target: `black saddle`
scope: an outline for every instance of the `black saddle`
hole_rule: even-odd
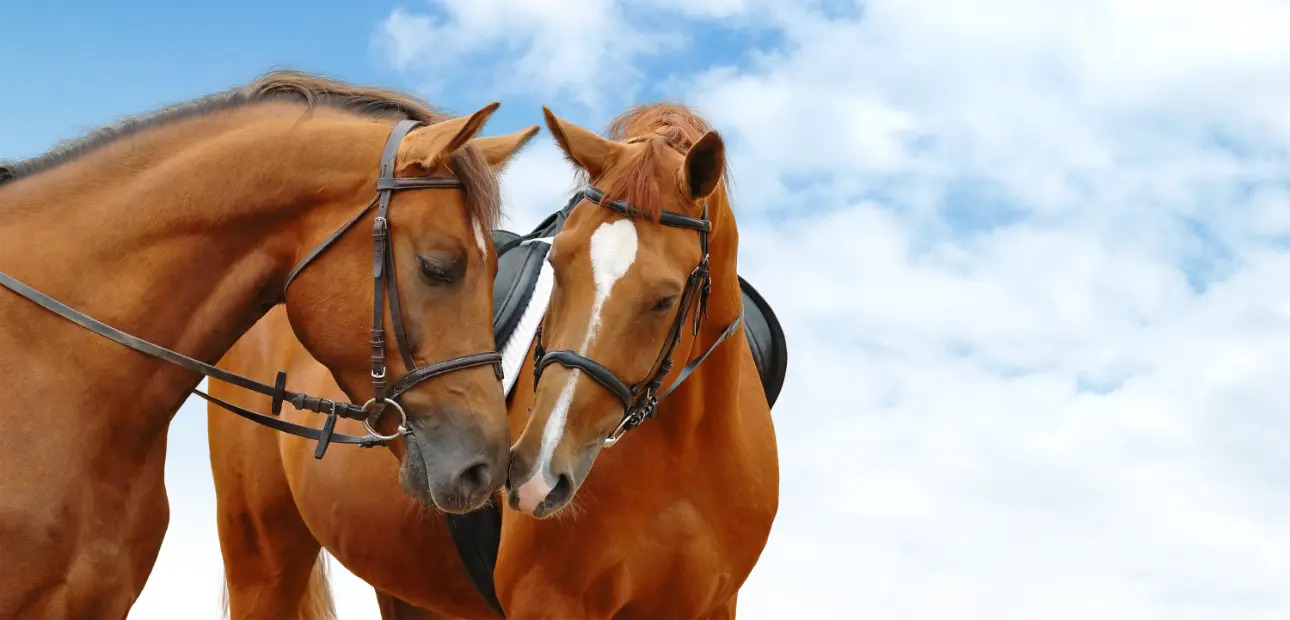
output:
[[[527,235],[522,236],[506,230],[493,230],[493,241],[499,252],[498,272],[494,284],[494,308],[493,323],[496,348],[500,351],[509,340],[532,297],[542,266],[550,247],[548,243],[516,243],[522,239],[553,237],[560,231],[577,199],[577,195],[567,207],[549,216]],[[773,406],[780,392],[786,375],[787,357],[786,339],[780,323],[769,304],[747,280],[740,276],[739,280],[743,296],[744,316],[744,328],[768,402]]]
[[[548,243],[520,243],[526,239],[553,237],[560,231],[580,196],[576,194],[566,207],[550,215],[531,232],[522,236],[506,230],[493,230],[493,240],[499,255],[498,273],[494,283],[494,304],[493,325],[496,349],[501,351],[510,339],[533,295],[542,266],[550,247]],[[473,584],[493,609],[502,615],[493,584],[493,574],[500,541],[501,515],[499,502],[462,515],[445,514],[460,558]],[[743,296],[744,328],[768,402],[773,406],[781,390],[786,374],[787,350],[784,332],[770,305],[741,275],[739,280]]]

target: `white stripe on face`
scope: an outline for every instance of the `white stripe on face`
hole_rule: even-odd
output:
[[[484,234],[480,223],[477,218],[472,218],[473,229],[477,245],[485,262],[487,262],[488,254]]]
[[[587,331],[578,353],[585,356],[595,338],[601,323],[601,312],[615,285],[629,270],[636,258],[638,239],[633,221],[625,218],[609,223],[601,224],[591,236],[589,253],[595,290]],[[576,382],[582,371],[573,368],[544,426],[539,456],[533,474],[518,490],[521,510],[531,513],[556,485],[557,479],[551,472],[551,460],[563,434]]]

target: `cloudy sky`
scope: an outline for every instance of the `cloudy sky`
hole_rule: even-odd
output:
[[[461,113],[501,99],[490,135],[541,122],[540,105],[597,130],[628,104],[669,97],[697,107],[723,133],[729,149],[741,235],[740,270],[775,304],[788,333],[791,351],[788,382],[775,410],[782,469],[781,509],[768,548],[740,597],[740,617],[989,618],[1290,618],[1290,171],[1290,5],[1266,0],[888,1],[649,0],[631,3],[545,0],[410,0],[397,4],[282,3],[281,7],[137,9],[137,17],[94,6],[71,10],[16,6],[0,23],[0,57],[28,59],[0,66],[0,158],[36,155],[55,141],[124,115],[247,81],[271,66],[292,66],[416,91]],[[174,516],[158,565],[132,617],[214,616],[221,578],[202,407],[189,402],[172,425],[168,480]],[[545,130],[504,178],[512,229],[524,230],[564,202],[572,177]],[[333,562],[342,618],[377,618],[372,593]]]

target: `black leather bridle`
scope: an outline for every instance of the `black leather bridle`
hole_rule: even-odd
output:
[[[396,399],[421,382],[454,371],[492,364],[498,381],[502,379],[501,355],[495,351],[468,354],[418,368],[412,357],[403,325],[395,276],[388,213],[393,191],[422,189],[465,189],[461,179],[453,176],[395,177],[395,158],[402,139],[421,122],[405,118],[395,125],[386,142],[381,160],[376,197],[296,264],[286,278],[282,298],[284,303],[288,286],[300,272],[375,207],[372,269],[374,284],[373,323],[371,333],[371,372],[373,397],[361,406],[285,390],[286,372],[279,371],[273,386],[266,385],[128,334],[75,310],[0,271],[0,284],[46,309],[99,335],[146,354],[194,372],[272,397],[272,417],[242,408],[195,389],[194,393],[242,417],[277,430],[317,441],[315,458],[321,459],[330,443],[345,443],[368,447],[384,444],[402,435],[411,433],[406,414]],[[397,341],[408,372],[387,387],[383,312],[387,293]],[[299,409],[325,414],[328,418],[321,429],[295,424],[278,418],[283,401]],[[389,435],[379,434],[372,424],[383,412],[386,405],[394,406],[400,416],[399,430]],[[334,433],[337,417],[362,420],[368,435],[360,436]]]
[[[658,403],[679,386],[713,351],[736,331],[743,319],[742,311],[705,352],[683,367],[675,382],[660,392],[662,381],[672,368],[672,355],[682,336],[682,330],[690,313],[694,309],[693,335],[697,335],[707,310],[707,301],[712,289],[709,261],[708,237],[712,227],[708,214],[708,204],[704,201],[701,217],[697,218],[674,212],[662,211],[659,222],[665,226],[698,230],[702,257],[689,276],[679,302],[677,314],[661,349],[645,379],[630,385],[603,365],[572,350],[546,351],[542,343],[542,325],[538,327],[536,335],[534,391],[536,391],[544,367],[555,362],[567,368],[581,370],[612,393],[624,406],[623,418],[615,429],[604,440],[603,447],[612,447],[627,432],[655,414]],[[623,200],[606,201],[604,192],[591,185],[583,188],[575,201],[583,199],[633,218],[640,210]]]

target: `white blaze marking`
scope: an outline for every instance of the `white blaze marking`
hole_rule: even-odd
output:
[[[587,331],[578,353],[584,356],[594,340],[601,323],[601,312],[615,285],[627,272],[634,262],[637,253],[638,239],[633,222],[629,219],[620,219],[614,222],[602,224],[592,235],[590,241],[590,256],[595,292]],[[521,510],[530,513],[545,499],[558,481],[550,470],[553,454],[562,437],[577,380],[581,373],[579,369],[572,369],[544,427],[540,451],[533,475],[518,489]]]
[[[483,231],[478,219],[472,218],[473,229],[477,245],[486,263],[488,256],[487,247]]]
[[[611,223],[602,224],[593,234],[590,241],[590,258],[592,265],[593,278],[596,288],[588,331],[581,347],[579,353],[585,355],[587,349],[593,341],[600,324],[602,308],[616,282],[623,277],[633,264],[636,256],[638,240],[632,220],[624,218]]]

